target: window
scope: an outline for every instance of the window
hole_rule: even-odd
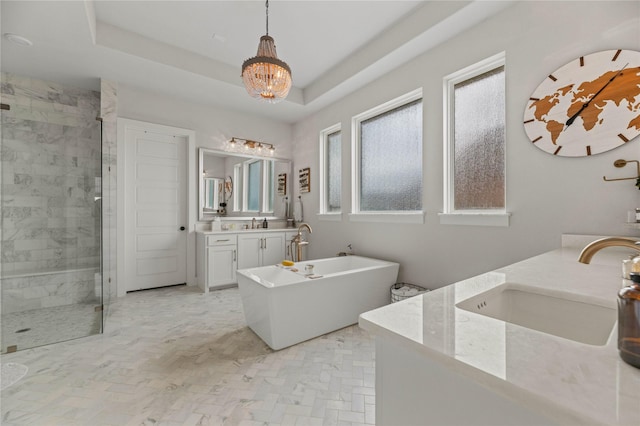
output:
[[[243,212],[256,213],[273,213],[274,209],[275,177],[275,166],[273,160],[265,160],[253,159],[234,165],[234,175],[241,184],[238,188],[242,188],[242,205],[236,205],[237,198],[234,202],[234,208]],[[240,181],[237,176],[242,176]]]
[[[352,192],[353,220],[423,222],[422,201],[423,176],[422,171],[422,90],[419,89],[354,117],[352,121],[353,140],[352,145],[352,180],[353,188]]]
[[[243,180],[242,165],[243,164],[239,163],[234,165],[233,172],[233,183],[234,187],[233,202],[233,211],[238,212],[242,210],[242,197],[238,195],[240,188],[243,188]]]
[[[327,219],[335,218],[337,220],[341,218],[341,186],[342,182],[341,173],[341,125],[338,124],[324,130],[320,134],[320,164],[319,168],[320,172],[320,213],[322,218]]]
[[[445,210],[440,223],[451,224],[466,224],[508,226],[508,216],[506,212],[505,190],[506,186],[505,171],[505,64],[504,52],[479,63],[466,68],[445,78],[445,172]]]
[[[245,197],[244,206],[244,211],[251,212],[258,212],[260,206],[261,184],[260,186],[261,178],[261,161],[257,160],[245,162],[245,169],[244,178],[245,188],[244,193]]]
[[[274,173],[274,162],[267,160],[263,160],[263,170],[264,168],[263,182],[265,182],[265,185],[263,185],[263,198],[264,202],[262,210],[264,212],[273,213],[274,209],[273,203],[274,203],[275,182]]]

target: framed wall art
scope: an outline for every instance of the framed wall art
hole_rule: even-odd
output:
[[[286,196],[287,194],[286,188],[287,182],[287,174],[285,173],[280,173],[279,175],[278,173],[277,184],[277,194],[280,196]]]
[[[299,178],[300,192],[303,193],[309,193],[310,191],[310,168],[308,167],[299,170]]]

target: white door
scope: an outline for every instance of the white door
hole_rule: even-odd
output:
[[[125,190],[125,284],[127,291],[132,291],[177,284],[186,283],[187,211],[187,138],[155,130],[149,131],[128,128],[125,135],[126,150],[125,159],[126,163]]]

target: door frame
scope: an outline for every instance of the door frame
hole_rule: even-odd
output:
[[[172,134],[176,136],[185,137],[187,141],[187,221],[186,270],[187,285],[196,285],[195,275],[196,259],[196,235],[195,230],[197,219],[197,212],[195,207],[197,203],[196,179],[193,177],[196,172],[196,150],[195,131],[181,128],[123,118],[117,118],[117,215],[116,219],[117,227],[117,253],[116,257],[117,261],[116,274],[117,296],[122,297],[126,295],[125,274],[125,264],[126,260],[125,249],[126,198],[125,193],[127,187],[126,176],[127,159],[125,153],[125,147],[127,132],[133,130]]]

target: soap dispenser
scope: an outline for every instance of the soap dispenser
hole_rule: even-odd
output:
[[[627,363],[637,368],[640,368],[640,272],[630,272],[631,284],[621,289],[618,294],[618,346],[620,357]]]

